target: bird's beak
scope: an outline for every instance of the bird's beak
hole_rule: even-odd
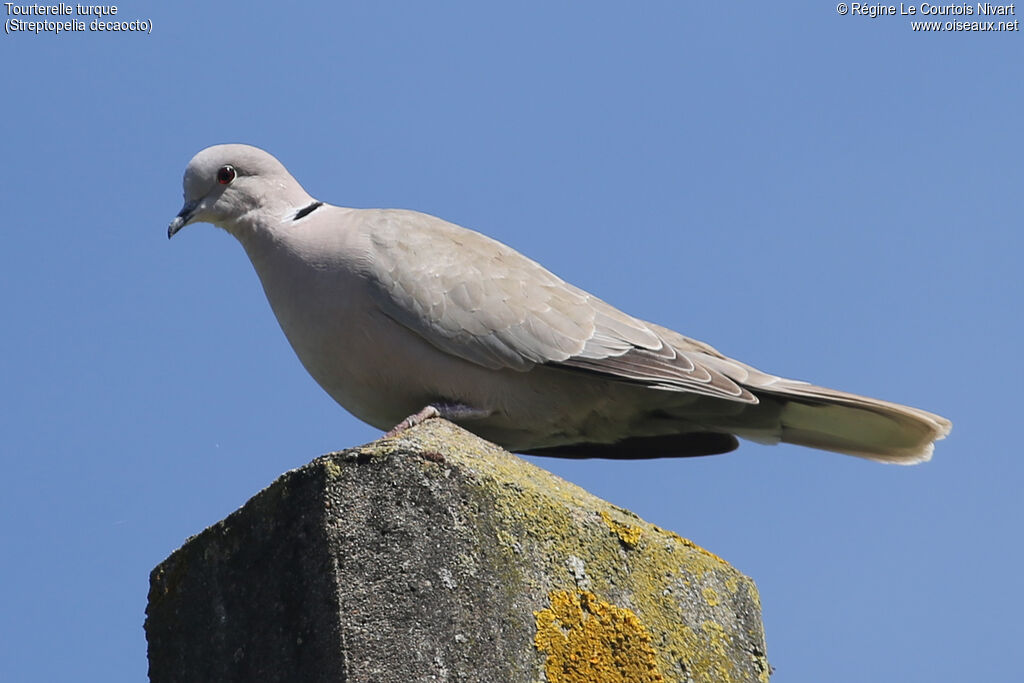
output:
[[[191,221],[199,205],[198,201],[186,202],[179,213],[169,224],[167,233],[170,240],[177,232]]]

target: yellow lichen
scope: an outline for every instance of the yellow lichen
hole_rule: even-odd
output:
[[[632,611],[600,600],[590,591],[552,591],[549,595],[550,607],[534,613],[537,628],[535,643],[538,650],[546,653],[545,672],[549,683],[663,683],[664,679],[658,668],[650,636],[644,626]]]
[[[642,527],[630,525],[616,521],[612,517],[607,511],[601,510],[600,515],[605,524],[616,534],[622,543],[631,548],[635,548],[638,544],[643,533]]]
[[[718,595],[714,588],[709,586],[702,589],[702,594],[706,601],[708,605],[713,607],[718,605],[720,602]]]
[[[754,665],[758,672],[758,681],[761,683],[770,683],[771,668],[764,653],[757,653],[751,656],[754,661]]]
[[[710,649],[716,658],[724,662],[728,662],[728,668],[731,669],[734,664],[730,661],[728,644],[729,645],[731,641],[731,637],[719,623],[709,620],[705,620],[701,626],[710,644]]]
[[[720,557],[698,545],[692,541],[683,537],[676,533],[670,530],[661,529],[660,527],[654,526],[654,529],[667,535],[675,539],[685,545],[695,550],[724,565],[729,565],[726,561]]]
[[[573,485],[441,421],[429,421],[393,441],[396,451],[410,448],[401,439],[414,441],[416,450],[433,448],[445,453],[448,470],[427,462],[423,467],[435,477],[462,475],[477,493],[473,503],[491,509],[501,522],[493,532],[498,544],[519,559],[519,573],[508,577],[509,586],[523,581],[522,591],[541,590],[551,602],[549,607],[534,613],[537,630],[535,645],[545,653],[548,683],[687,680],[697,683],[725,683],[767,677],[767,661],[738,649],[747,636],[725,627],[718,614],[726,597],[743,592],[743,602],[759,600],[753,583],[714,554],[675,533],[649,524]],[[601,630],[600,603],[593,594],[628,599],[629,609],[619,618],[619,631],[628,632],[628,623],[635,623],[644,635],[627,640],[634,651],[647,653],[647,670],[657,677],[596,673],[590,660],[604,661],[593,647],[596,637],[584,635],[586,627]],[[567,558],[575,558],[587,566],[586,585],[575,584],[581,593],[548,592],[555,586],[572,585],[577,579]],[[698,615],[685,612],[693,598],[705,603],[704,623],[690,621]],[[608,605],[603,612],[610,621],[614,605]],[[605,656],[613,648],[605,643]],[[630,552],[623,556],[623,544]]]
[[[686,667],[689,679],[697,683],[731,683],[739,679],[742,675],[736,662],[732,661],[728,647],[731,643],[731,637],[722,626],[708,619],[701,624],[700,634],[688,626],[682,626],[681,633],[684,648]]]
[[[324,467],[327,473],[328,477],[332,478],[336,478],[340,476],[342,471],[340,466],[337,463],[330,459],[326,459],[324,462]]]

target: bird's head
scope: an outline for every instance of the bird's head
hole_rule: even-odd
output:
[[[309,203],[312,199],[276,158],[259,148],[240,144],[225,144],[208,147],[194,156],[186,168],[183,180],[184,204],[181,210],[168,226],[168,238],[172,237],[183,227],[194,222],[205,222],[213,224],[239,236],[240,226],[254,215],[283,218],[297,209]]]

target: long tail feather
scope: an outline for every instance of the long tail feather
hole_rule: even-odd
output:
[[[915,408],[789,380],[781,380],[768,387],[754,390],[761,401],[781,401],[779,441],[847,454],[882,462],[908,465],[926,461],[931,458],[934,443],[950,433],[952,426],[950,421],[940,416]]]

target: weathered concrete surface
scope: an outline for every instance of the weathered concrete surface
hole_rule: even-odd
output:
[[[397,438],[322,457],[283,476],[232,515],[188,541],[152,572],[146,625],[151,681],[316,681],[393,683],[417,681],[522,682],[767,681],[769,672],[755,584],[719,558],[675,534],[656,527],[442,420],[431,420]]]

